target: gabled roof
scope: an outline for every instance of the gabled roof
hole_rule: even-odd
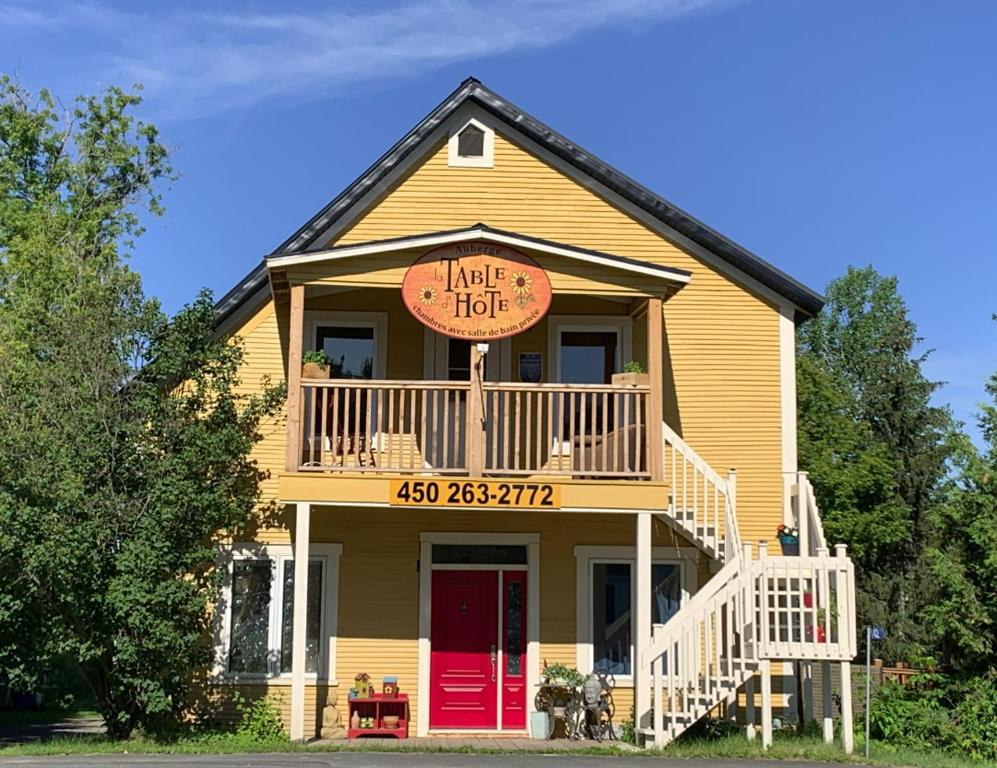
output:
[[[468,78],[440,104],[351,184],[325,206],[274,251],[272,257],[300,252],[309,248],[321,234],[389,174],[437,128],[465,103],[474,103],[528,138],[670,228],[785,298],[798,308],[798,314],[807,317],[819,312],[825,301],[818,293],[708,226],[580,147],[485,86],[475,78]],[[265,261],[251,272],[217,304],[219,324],[266,283],[267,271]]]
[[[627,257],[494,228],[480,222],[471,227],[335,246],[320,250],[273,254],[266,259],[266,264],[270,269],[306,263],[328,261],[413,248],[431,248],[448,244],[474,240],[498,243],[614,268],[666,280],[676,289],[689,282],[691,273],[687,271]]]

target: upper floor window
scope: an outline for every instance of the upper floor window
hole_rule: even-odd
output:
[[[458,135],[458,155],[465,158],[472,157],[481,157],[484,153],[484,131],[472,124],[468,124]]]
[[[482,122],[472,118],[452,130],[449,137],[448,152],[448,162],[449,166],[488,168],[492,167],[494,163],[494,131]]]

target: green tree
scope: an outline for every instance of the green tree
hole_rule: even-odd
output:
[[[215,543],[220,533],[248,523],[256,513],[261,473],[249,456],[262,420],[276,413],[282,393],[265,382],[257,395],[243,395],[237,378],[243,351],[237,342],[215,338],[213,303],[205,292],[170,321],[143,292],[139,277],[126,264],[143,215],[161,213],[160,187],[172,178],[169,156],[155,128],[130,116],[140,99],[113,87],[100,97],[80,98],[62,115],[47,92],[33,97],[7,78],[0,82],[0,571],[6,578],[0,597],[0,666],[19,685],[30,686],[42,665],[55,655],[75,660],[92,691],[111,735],[126,738],[137,725],[153,726],[181,712],[192,671],[210,660],[208,603],[215,588]]]
[[[924,552],[924,564],[932,585],[931,598],[922,609],[922,618],[926,629],[941,651],[941,656],[969,675],[997,669],[997,372],[985,386],[992,401],[982,404],[979,419],[984,445],[983,451],[977,451],[966,437],[960,445],[958,483],[954,485],[949,502],[941,509],[938,527],[933,540]]]
[[[949,491],[956,428],[948,409],[930,404],[938,384],[927,380],[921,368],[927,354],[916,351],[920,340],[893,277],[885,277],[870,268],[852,268],[828,286],[826,307],[819,316],[802,326],[798,335],[798,367],[800,462],[811,473],[830,540],[848,544],[858,566],[860,617],[865,622],[883,624],[892,629],[883,651],[898,658],[911,658],[930,649],[930,640],[918,617],[926,591],[915,583],[927,566],[923,558]]]

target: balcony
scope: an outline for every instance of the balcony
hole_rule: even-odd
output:
[[[399,474],[505,477],[537,475],[586,479],[652,480],[652,467],[660,465],[660,452],[653,458],[649,412],[651,394],[649,385],[617,384],[503,383],[473,379],[469,381],[413,381],[346,379],[304,379],[300,385],[300,421],[293,469],[301,472]]]

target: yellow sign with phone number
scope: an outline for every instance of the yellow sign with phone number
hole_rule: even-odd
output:
[[[555,484],[511,481],[426,479],[412,480],[391,480],[388,503],[394,506],[486,508],[532,509],[560,509],[560,486]]]

